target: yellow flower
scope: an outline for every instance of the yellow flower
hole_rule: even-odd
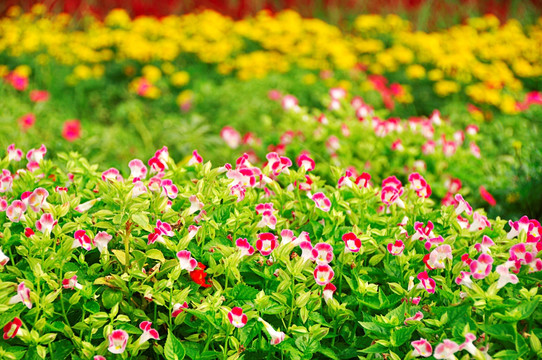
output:
[[[180,106],[187,103],[192,101],[193,97],[193,91],[191,90],[184,90],[178,95],[176,101],[179,106]]]
[[[425,68],[422,66],[418,64],[413,64],[415,65],[410,65],[406,70],[407,77],[411,79],[421,79],[425,77]]]
[[[444,97],[454,93],[457,93],[460,89],[459,85],[455,82],[447,80],[441,80],[434,84],[434,90],[439,96]]]
[[[149,82],[154,83],[160,79],[162,75],[161,70],[156,67],[152,65],[145,65],[142,70],[142,74]]]
[[[110,27],[128,27],[131,22],[130,16],[128,14],[124,9],[114,9],[106,16],[105,20],[105,24]]]
[[[317,82],[317,76],[311,73],[303,76],[302,81],[303,83],[307,85],[311,85]]]
[[[21,76],[25,77],[29,77],[32,71],[30,67],[26,65],[19,65],[21,66],[17,66],[14,70],[14,72]]]
[[[513,114],[517,112],[516,107],[516,102],[514,98],[512,96],[508,95],[503,95],[502,98],[500,106],[501,111],[506,114]]]
[[[179,71],[171,75],[171,84],[177,87],[181,87],[185,85],[189,82],[190,78],[189,74],[187,72],[183,71]]]

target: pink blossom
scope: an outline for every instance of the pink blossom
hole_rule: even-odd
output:
[[[242,185],[240,184],[239,184],[232,186],[230,189],[230,194],[237,197],[237,202],[238,202],[242,201],[245,197],[246,192],[246,188]]]
[[[32,90],[29,95],[32,102],[44,102],[49,100],[50,95],[48,91],[44,90]]]
[[[417,356],[428,357],[432,355],[432,351],[433,351],[431,344],[425,339],[422,338],[419,340],[411,342],[411,344],[414,348],[413,353],[412,351],[412,356]]]
[[[259,252],[264,256],[269,256],[272,252],[278,245],[277,237],[274,234],[270,233],[261,233],[256,236],[258,236],[258,240],[256,242],[256,247]]]
[[[509,224],[511,228],[511,229],[507,236],[508,239],[512,239],[520,235],[521,232],[524,231],[528,234],[532,229],[534,225],[530,222],[528,217],[527,216],[523,216],[518,221],[512,222],[510,219]]]
[[[0,174],[0,193],[9,192],[12,190],[13,182],[13,178],[9,172],[9,171],[4,170],[2,174]]]
[[[418,311],[414,316],[406,318],[404,322],[405,325],[409,325],[406,323],[409,321],[421,321],[424,317],[422,312]]]
[[[476,243],[474,247],[479,252],[485,253],[487,254],[491,254],[491,252],[490,247],[495,245],[495,244],[492,240],[492,239],[485,235],[484,235],[481,243]]]
[[[58,223],[55,219],[54,221],[53,215],[49,213],[45,213],[41,216],[40,220],[36,221],[36,229],[41,232],[45,234],[50,234],[55,225]]]
[[[279,90],[275,89],[270,89],[268,93],[268,98],[271,100],[276,101],[280,100],[282,96]]]
[[[390,254],[396,256],[400,255],[402,254],[405,247],[404,243],[400,240],[396,240],[395,243],[391,243],[387,244],[387,248]]]
[[[177,258],[179,259],[181,270],[186,270],[190,272],[194,270],[197,266],[198,264],[196,260],[191,256],[191,252],[186,250],[182,250],[177,253]]]
[[[173,305],[171,316],[175,318],[176,317],[186,309],[188,308],[188,305],[186,301],[183,304],[177,303]]]
[[[277,176],[282,172],[288,174],[289,172],[288,167],[292,166],[292,162],[289,158],[281,156],[275,152],[271,152],[266,155],[266,159],[268,160],[268,165],[274,175]]]
[[[464,285],[468,287],[468,288],[472,288],[472,285],[473,283],[470,277],[471,277],[472,274],[469,272],[461,271],[459,276],[455,279],[456,284],[459,285]]]
[[[455,360],[455,358],[454,354],[458,351],[459,351],[459,345],[451,340],[445,339],[442,343],[436,346],[434,354],[435,359],[440,359]]]
[[[170,179],[166,179],[161,181],[162,191],[162,195],[164,195],[171,199],[173,199],[177,198],[178,192],[178,188]]]
[[[193,214],[203,209],[204,208],[204,204],[200,201],[196,195],[193,195],[189,197],[189,202],[190,200],[191,205],[188,212],[189,214]]]
[[[361,187],[366,188],[370,187],[370,185],[371,175],[365,172],[356,178],[355,182],[358,187],[363,188]]]
[[[82,247],[84,249],[88,251],[90,251],[92,247],[92,242],[89,236],[87,235],[85,230],[77,230],[74,235],[74,239],[73,243],[72,248]]]
[[[400,198],[403,192],[403,189],[398,190],[396,187],[392,186],[386,186],[382,188],[381,193],[381,200],[386,206],[390,206],[396,203],[398,207],[403,208],[405,207],[404,203]]]
[[[10,161],[15,161],[17,162],[21,160],[23,156],[23,153],[21,149],[17,149],[15,148],[15,144],[12,144],[7,147],[8,159]]]
[[[340,177],[338,181],[338,187],[339,189],[344,186],[351,188],[353,187],[353,183],[351,179],[349,179],[353,176],[351,171],[350,170],[346,170],[345,175]]]
[[[321,264],[323,265],[318,265],[315,269],[313,274],[315,280],[318,285],[324,286],[331,282],[334,276],[334,272],[331,267],[327,264]]]
[[[137,159],[134,159],[129,162],[129,167],[131,171],[131,175],[130,176],[135,179],[136,178],[140,180],[142,180],[146,178],[148,172],[147,168],[141,160]]]
[[[355,252],[359,252],[362,245],[361,240],[352,232],[350,232],[343,235],[342,238],[345,244],[345,251]]]
[[[310,241],[304,240],[302,240],[299,244],[300,247],[302,251],[301,257],[304,261],[311,260],[315,260],[318,255],[318,250],[314,249]]]
[[[331,283],[328,283],[324,288],[322,292],[322,296],[323,296],[325,302],[328,303],[333,297],[333,295],[337,288],[336,287],[336,286]]]
[[[468,351],[471,355],[475,356],[478,351],[476,347],[472,344],[476,339],[476,335],[475,335],[471,333],[467,333],[465,336],[465,342],[460,345],[459,346],[459,350],[464,350]]]
[[[445,260],[447,259],[452,260],[452,250],[450,245],[446,244],[436,247],[430,254],[429,258],[428,263],[432,268],[437,269],[445,269]]]
[[[259,316],[258,321],[262,322],[266,330],[271,338],[270,343],[273,345],[277,345],[282,342],[285,338],[285,333],[283,332],[276,331],[272,326],[261,318]]]
[[[424,226],[422,222],[415,222],[414,226],[414,230],[417,232],[412,236],[412,240],[424,239],[426,240],[430,238],[434,238],[435,236],[433,232],[434,226],[432,222],[428,221],[426,226]]]
[[[197,150],[194,150],[192,154],[192,156],[190,160],[188,161],[187,166],[194,166],[194,165],[203,163],[203,159],[199,154]]]
[[[24,213],[26,210],[26,206],[22,201],[18,200],[14,200],[7,208],[6,210],[6,214],[10,221],[15,222],[24,221],[25,217]]]
[[[284,110],[298,112],[300,109],[298,105],[298,100],[295,96],[291,95],[286,95],[282,98],[281,103],[281,105]]]
[[[476,279],[482,279],[489,275],[492,269],[493,258],[487,254],[483,254],[478,257],[478,260],[474,260],[470,263],[469,267],[473,277]]]
[[[22,326],[22,322],[20,318],[16,317],[14,319],[6,324],[3,329],[4,335],[3,333],[3,338],[4,340],[8,340],[15,337],[19,332],[20,327]]]
[[[255,250],[254,251],[254,247],[250,245],[246,238],[240,238],[236,240],[236,246],[240,251],[243,256],[249,256],[253,254]]]
[[[116,354],[120,354],[124,352],[128,341],[129,336],[127,332],[123,330],[114,330],[108,337],[109,343],[108,350],[112,353]]]
[[[303,152],[296,160],[298,167],[303,169],[307,172],[314,170],[315,166],[315,161],[311,158],[309,154],[305,152]]]
[[[42,144],[40,148],[38,149],[32,149],[28,151],[26,155],[26,159],[30,162],[41,162],[47,152],[46,146]]]
[[[499,278],[497,284],[497,289],[504,287],[507,283],[516,284],[520,281],[519,280],[517,276],[509,273],[509,269],[506,265],[502,264],[496,267],[496,271],[499,275]]]
[[[427,272],[425,271],[420,273],[417,276],[418,280],[420,280],[420,284],[417,286],[420,288],[424,288],[427,292],[431,293],[435,293],[436,284],[434,279],[430,278]]]
[[[315,258],[317,264],[320,265],[326,264],[330,263],[333,259],[333,249],[332,245],[325,243],[322,242],[315,245],[313,249],[317,251],[317,255]]]
[[[69,120],[65,122],[63,126],[62,135],[67,141],[72,142],[80,138],[81,136],[81,122],[78,120]]]
[[[29,113],[22,116],[18,119],[18,123],[24,133],[25,132],[29,130],[29,129],[33,127],[36,121],[36,117],[33,113]]]
[[[103,181],[117,181],[122,182],[123,180],[122,176],[117,168],[110,168],[102,173],[101,177]]]
[[[287,244],[293,242],[297,239],[294,235],[293,231],[292,231],[288,229],[283,229],[281,232],[281,244]]]
[[[469,231],[473,232],[474,231],[479,231],[491,226],[491,225],[487,217],[477,212],[474,212],[473,216],[473,220],[470,226],[469,227]]]
[[[37,188],[29,195],[28,200],[28,204],[31,209],[35,212],[39,212],[46,204],[47,206],[47,198],[49,194],[47,190],[43,188]]]
[[[315,203],[316,207],[325,212],[329,212],[331,207],[331,201],[326,197],[324,193],[320,192],[317,193],[315,193],[311,198]]]
[[[4,266],[9,262],[10,258],[6,255],[4,253],[0,247],[0,266]]]
[[[82,213],[86,212],[96,204],[96,202],[100,201],[101,199],[102,198],[98,198],[91,200],[81,204],[75,207],[75,211]]]
[[[230,148],[234,149],[240,146],[242,141],[241,134],[233,128],[229,126],[226,126],[221,130],[220,135],[221,137],[226,143]]]
[[[29,309],[31,309],[33,304],[32,303],[30,297],[30,289],[26,287],[25,283],[23,282],[22,282],[18,285],[17,290],[17,295],[13,296],[9,301],[9,304],[13,304],[21,302]]]
[[[143,333],[140,337],[138,341],[139,345],[141,345],[151,339],[159,340],[159,336],[158,331],[152,328],[152,323],[148,321],[142,321],[139,326]]]
[[[75,288],[79,289],[79,290],[83,288],[83,286],[82,285],[78,283],[76,274],[74,276],[68,279],[63,279],[62,284],[63,288],[66,289],[72,290]]]
[[[456,200],[458,204],[455,210],[456,215],[460,215],[461,214],[465,211],[468,215],[472,215],[473,210],[469,203],[466,201],[464,199],[460,194],[456,194],[455,196],[455,200]]]
[[[190,225],[188,228],[188,238],[191,239],[195,237],[201,227],[201,226]]]
[[[245,326],[247,322],[248,319],[246,314],[244,314],[242,308],[238,307],[234,307],[227,315],[229,321],[233,326],[237,328],[241,328]]]

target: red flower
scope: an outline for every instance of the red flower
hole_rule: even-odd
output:
[[[423,261],[428,269],[431,270],[435,269],[431,266],[430,266],[428,262],[430,257],[430,254],[426,254],[423,259]]]
[[[17,317],[16,316],[13,320],[5,325],[3,331],[4,332],[3,337],[4,340],[7,340],[16,336],[22,324],[21,320]]]
[[[206,281],[206,277],[208,274],[204,272],[204,271],[206,267],[205,265],[199,262],[198,263],[197,270],[190,272],[190,276],[193,281],[201,286],[205,288],[211,287],[213,283],[207,283]]]
[[[67,141],[72,142],[80,138],[81,136],[81,124],[79,120],[69,120],[64,123],[63,131],[62,129],[62,135]]]
[[[492,206],[494,206],[496,205],[496,201],[492,195],[486,190],[484,186],[480,186],[479,189],[480,194],[482,198]]]

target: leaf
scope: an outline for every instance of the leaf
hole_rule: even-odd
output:
[[[102,302],[105,308],[109,309],[120,302],[122,300],[123,296],[123,295],[120,291],[116,291],[112,289],[108,288],[106,288],[103,293],[101,297],[102,298]]]
[[[185,351],[183,346],[181,342],[173,335],[171,331],[168,331],[168,336],[165,344],[164,351],[164,355],[167,360],[180,360],[184,359],[185,355]]]
[[[371,353],[380,354],[385,352],[389,349],[387,347],[377,343],[373,345],[372,345],[365,349],[361,350],[361,352],[366,353]]]
[[[339,360],[339,358],[336,353],[332,349],[328,348],[321,348],[317,351],[320,353],[333,360]]]
[[[100,307],[98,303],[95,301],[87,301],[83,306],[84,309],[88,311],[92,314],[94,314],[100,311]]]
[[[236,300],[238,301],[243,300],[247,301],[251,301],[255,300],[257,295],[259,291],[256,289],[250,286],[243,284],[238,284],[232,289],[231,293],[231,297]]]
[[[400,329],[393,332],[392,331],[391,338],[391,342],[392,346],[397,347],[401,346],[402,345],[410,339],[413,333],[416,329],[416,327],[414,326],[410,326],[408,327],[400,328]]]
[[[306,355],[308,354],[312,354],[317,351],[319,347],[319,343],[318,341],[314,341],[309,335],[302,335],[295,340],[295,343],[297,347],[300,351]]]
[[[143,214],[133,214],[132,217],[133,222],[140,226],[142,229],[148,232],[153,232],[153,227],[149,224],[149,220],[147,216]]]
[[[54,358],[60,360],[62,360],[66,358],[74,349],[74,347],[71,341],[63,339],[63,340],[56,341],[52,343],[51,344],[52,352],[51,356],[52,355],[54,354]]]
[[[164,256],[162,252],[160,250],[156,249],[151,249],[146,252],[146,256],[151,259],[157,260],[163,263],[166,261]]]
[[[19,303],[14,306],[10,311],[2,312],[0,315],[0,328],[4,328],[5,325],[10,322],[16,317],[18,317],[25,307],[22,303]]]
[[[111,251],[115,254],[115,256],[122,265],[126,265],[126,262],[125,251],[121,250],[115,250],[117,249]]]
[[[369,261],[369,265],[371,266],[375,266],[376,265],[384,258],[385,254],[376,254],[378,255],[374,255]]]

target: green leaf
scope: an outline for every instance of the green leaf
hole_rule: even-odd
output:
[[[105,308],[109,309],[120,302],[122,300],[123,296],[123,295],[120,291],[116,291],[110,288],[106,288],[103,293],[101,297],[102,298],[102,302]]]
[[[243,284],[238,284],[232,289],[231,293],[231,297],[235,300],[239,301],[242,300],[247,301],[251,301],[255,300],[257,295],[259,291],[256,289],[250,286]]]
[[[397,347],[401,346],[402,345],[410,339],[413,333],[416,329],[416,327],[414,326],[410,326],[408,327],[400,328],[400,329],[392,332],[391,338],[391,342],[392,346]]]
[[[149,220],[147,216],[143,214],[133,214],[132,217],[133,222],[140,226],[142,229],[148,232],[153,232],[153,227],[149,224]]]
[[[51,344],[52,352],[51,356],[52,355],[54,354],[54,358],[60,360],[67,358],[70,353],[74,350],[74,347],[71,341],[63,339],[64,340],[56,341],[52,343]]]
[[[333,360],[339,360],[339,358],[336,353],[336,352],[329,348],[321,348],[317,351],[320,353]]]
[[[100,311],[100,305],[95,301],[87,301],[83,306],[84,309],[88,311],[92,314],[94,314]]]
[[[183,346],[181,342],[173,335],[171,331],[168,331],[168,336],[165,344],[164,351],[164,355],[167,360],[180,360],[184,359],[185,355],[185,351]]]
[[[300,351],[306,355],[315,353],[318,349],[319,347],[319,343],[318,341],[314,341],[309,335],[302,335],[295,340],[295,343],[297,347]]]
[[[373,345],[372,345],[365,349],[361,350],[361,352],[366,353],[371,353],[380,354],[385,352],[389,349],[387,347],[377,343]]]
[[[160,250],[156,249],[151,249],[146,252],[146,256],[151,259],[157,260],[163,263],[166,261],[164,256],[162,252]]]

